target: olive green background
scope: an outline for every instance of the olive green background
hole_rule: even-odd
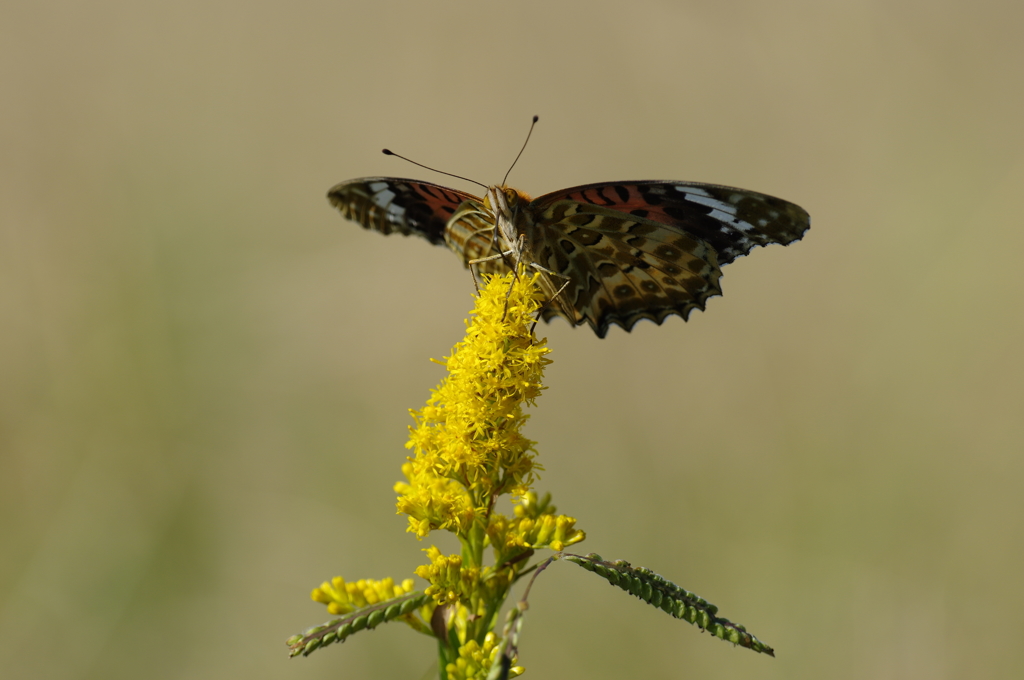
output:
[[[725,269],[724,294],[686,324],[677,318],[600,339],[560,321],[545,327],[555,362],[529,426],[547,470],[541,484],[590,536],[580,549],[645,565],[706,597],[778,650],[775,660],[711,639],[565,563],[549,569],[533,589],[520,655],[530,678],[1018,678],[1024,676],[1024,273],[1024,45],[1020,2],[306,2],[5,2],[0,22],[0,671],[4,678],[423,678],[435,668],[431,641],[393,624],[302,659],[286,658],[285,637],[328,617],[308,592],[327,577],[405,577],[425,558],[392,505],[409,418],[443,374],[434,363],[460,339],[473,285],[452,254],[414,239],[386,238],[340,220],[323,195],[337,181],[373,174],[408,176],[474,189],[379,154],[382,146],[486,183],[500,182],[536,113],[541,123],[509,183],[533,194],[601,180],[680,179],[735,185],[787,198],[809,209],[814,224],[802,243],[759,249]]]

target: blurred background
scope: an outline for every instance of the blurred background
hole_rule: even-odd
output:
[[[554,565],[534,587],[520,655],[530,678],[1018,678],[1024,676],[1024,357],[1021,196],[1024,189],[1024,5],[1018,2],[441,2],[4,3],[0,32],[0,671],[4,678],[422,678],[434,673],[432,641],[394,624],[299,659],[287,659],[285,638],[329,617],[308,591],[328,578],[406,577],[425,558],[392,505],[410,417],[443,375],[436,364],[461,337],[473,284],[452,253],[414,239],[386,238],[340,219],[323,196],[338,181],[368,175],[408,176],[475,189],[379,154],[382,146],[486,183],[500,182],[536,113],[541,120],[509,183],[535,195],[602,180],[675,179],[729,184],[776,195],[805,206],[814,224],[802,243],[759,249],[725,269],[725,297],[711,299],[707,312],[597,339],[586,327],[544,326],[555,361],[529,427],[547,470],[541,484],[590,536],[580,549],[647,566],[704,596],[777,650],[775,660],[708,638],[569,564]]]

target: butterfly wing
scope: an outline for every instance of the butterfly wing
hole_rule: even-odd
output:
[[[342,182],[329,190],[328,199],[343,215],[367,228],[386,234],[394,233],[419,235],[436,245],[445,244],[445,229],[449,219],[464,201],[480,201],[475,196],[431,183],[408,179],[381,177],[371,177]]]
[[[612,323],[629,330],[643,317],[659,324],[674,313],[686,319],[693,308],[704,310],[707,298],[720,294],[720,266],[748,253],[755,246],[776,243],[787,244],[799,239],[809,227],[809,216],[802,208],[786,201],[754,192],[715,185],[675,182],[646,181],[595,184],[567,189],[540,197],[529,205],[532,225],[526,227],[531,250],[538,262],[570,281],[563,293],[579,314],[578,324],[585,321],[603,338]],[[550,305],[542,312],[546,320],[563,313]]]
[[[603,338],[612,323],[629,330],[642,317],[660,323],[674,313],[686,318],[694,308],[704,309],[708,297],[720,294],[720,267],[760,245],[794,242],[809,228],[809,216],[800,206],[763,194],[722,186],[696,183],[646,181],[592,184],[551,193],[523,206],[515,227],[526,236],[529,258],[558,276],[545,279],[549,295],[568,281],[557,301],[541,310],[545,320],[561,314],[575,324],[586,322]],[[382,233],[416,234],[437,245],[446,244],[465,261],[493,254],[493,216],[474,195],[430,183],[407,179],[376,177],[353,180],[336,185],[327,195],[343,216]],[[503,271],[508,265],[495,258],[480,265],[483,270]]]
[[[777,243],[785,245],[800,239],[810,226],[810,217],[803,208],[787,201],[757,192],[713,184],[667,181],[633,181],[594,184],[571,188],[545,195],[535,200],[534,204],[548,204],[562,199],[602,207],[678,228],[712,245],[717,253],[719,264],[724,265],[749,252],[754,247]]]
[[[612,324],[618,324],[628,331],[641,319],[649,319],[660,325],[669,315],[679,314],[685,319],[694,308],[704,309],[706,298],[722,293],[718,283],[721,273],[714,250],[706,243],[670,226],[596,206],[565,200],[549,204],[526,234],[534,259],[544,267],[558,274],[567,284],[561,294],[578,316],[571,323],[588,323],[599,337],[604,337]],[[559,306],[549,305],[541,311],[546,321],[558,314],[568,318]]]

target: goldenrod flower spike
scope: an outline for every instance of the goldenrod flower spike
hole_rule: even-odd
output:
[[[409,466],[403,469],[408,481],[395,487],[401,494],[398,510],[410,516],[410,530],[423,538],[426,519],[430,530],[446,529],[461,533],[475,524],[478,530],[485,527],[495,501],[502,494],[523,495],[536,480],[534,443],[519,432],[527,417],[522,412],[523,403],[531,403],[541,393],[543,368],[549,361],[545,341],[536,341],[532,331],[541,296],[535,284],[536,277],[523,275],[491,278],[480,293],[464,340],[457,344],[446,364],[450,374],[432,394],[425,408],[412,414],[415,420],[407,446],[417,453]]]
[[[408,530],[421,538],[440,528],[456,534],[462,546],[461,555],[445,556],[434,546],[427,551],[430,562],[415,571],[431,583],[427,590],[439,606],[452,607],[446,627],[455,633],[459,645],[450,658],[466,664],[466,656],[493,631],[497,614],[519,572],[526,566],[520,558],[537,546],[524,538],[520,518],[510,519],[494,510],[500,495],[533,499],[531,488],[539,471],[534,443],[520,432],[527,419],[522,407],[541,394],[543,369],[549,361],[545,341],[538,341],[532,332],[542,298],[533,276],[521,268],[518,274],[490,278],[480,292],[464,340],[456,345],[445,364],[449,372],[422,410],[413,412],[414,421],[407,446],[416,454],[402,469],[407,481],[396,484],[398,511],[409,516]],[[489,544],[494,552],[494,564],[484,565],[484,550]],[[468,677],[463,667],[458,677]],[[582,541],[582,531],[573,536]]]

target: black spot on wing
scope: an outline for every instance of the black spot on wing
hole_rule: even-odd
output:
[[[413,201],[405,205],[405,219],[406,225],[410,231],[425,238],[436,246],[444,243],[444,231],[448,220],[438,216],[434,209],[420,201]]]
[[[688,201],[684,204],[669,204],[664,207],[664,213],[679,221],[690,219],[702,215],[707,215],[714,211],[712,207],[698,203]]]
[[[441,186],[422,182],[408,182],[398,185],[400,190],[394,202],[404,208],[407,227],[436,245],[444,244],[444,235],[448,220],[462,202],[469,196]]]

